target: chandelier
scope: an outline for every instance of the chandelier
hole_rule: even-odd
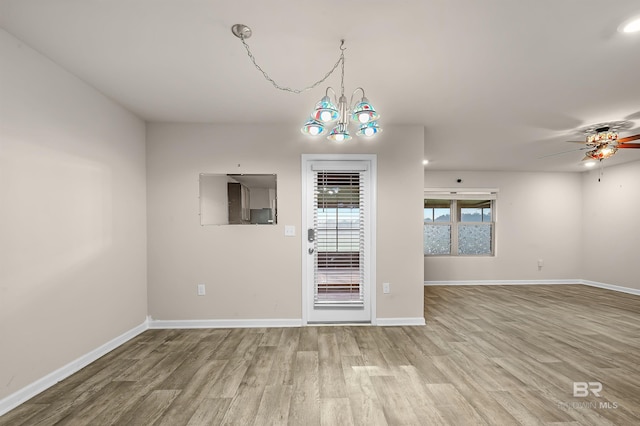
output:
[[[231,31],[241,40],[253,64],[276,89],[298,94],[314,88],[325,81],[336,70],[339,64],[341,68],[341,84],[339,98],[333,87],[327,87],[325,94],[317,103],[310,116],[301,129],[302,133],[313,136],[323,135],[327,133],[327,127],[334,123],[336,124],[329,133],[327,139],[337,142],[342,142],[350,140],[349,125],[353,121],[357,126],[356,136],[371,137],[383,131],[378,123],[379,115],[366,97],[363,87],[356,88],[352,93],[349,102],[345,96],[344,85],[344,66],[345,62],[344,51],[344,40],[341,40],[340,55],[333,67],[323,78],[302,89],[294,89],[278,85],[257,63],[246,41],[253,33],[248,26],[241,24],[234,24]],[[355,98],[354,103],[354,96],[360,92],[361,96]]]

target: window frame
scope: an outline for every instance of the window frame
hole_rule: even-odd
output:
[[[424,207],[424,200],[445,200],[449,201],[450,209],[450,219],[447,223],[443,221],[437,222],[434,217],[432,222],[423,222],[423,236],[424,234],[424,225],[450,226],[450,250],[448,254],[428,254],[423,252],[424,257],[495,257],[497,244],[496,237],[497,220],[496,205],[498,188],[484,189],[431,189],[425,188],[423,200]],[[491,224],[491,253],[483,254],[459,254],[459,225],[474,225]],[[462,207],[457,204],[462,200],[476,200],[481,201],[485,200],[490,202],[491,216],[491,221],[487,222],[483,220],[479,222],[462,221]],[[483,213],[480,219],[484,219]]]

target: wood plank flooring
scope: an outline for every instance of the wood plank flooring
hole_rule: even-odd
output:
[[[426,327],[327,326],[323,327],[245,329],[149,330],[0,418],[0,425],[286,425],[640,425],[640,297],[579,285],[548,286],[466,286],[425,288]],[[573,382],[591,382],[594,390],[601,384],[600,396],[573,397]]]

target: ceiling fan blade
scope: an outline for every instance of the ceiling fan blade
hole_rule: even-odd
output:
[[[541,159],[569,153],[586,150],[586,149],[590,149],[590,147],[584,147],[582,148],[574,149],[566,151],[550,154],[543,156],[537,158],[540,159]]]
[[[629,137],[620,138],[616,141],[619,143],[625,143],[631,141],[640,139],[640,134],[636,134],[638,135],[627,136]]]
[[[585,141],[566,141],[564,142],[571,143],[576,143],[583,144],[587,144],[587,142]]]
[[[640,143],[618,143],[617,148],[633,148],[640,149]]]

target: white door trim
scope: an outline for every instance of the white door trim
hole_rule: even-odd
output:
[[[376,239],[377,217],[376,213],[377,207],[377,154],[301,154],[301,183],[302,189],[301,206],[302,220],[300,228],[301,230],[301,256],[302,314],[302,324],[307,326],[309,314],[308,309],[309,286],[307,280],[306,260],[308,255],[307,250],[306,234],[307,230],[304,226],[307,216],[308,211],[307,202],[307,196],[308,176],[306,164],[311,161],[368,161],[370,169],[371,201],[372,207],[370,213],[370,238],[371,248],[369,277],[370,275],[370,299],[371,325],[377,325],[376,306],[376,291],[377,287],[376,274],[377,265],[376,260]]]

